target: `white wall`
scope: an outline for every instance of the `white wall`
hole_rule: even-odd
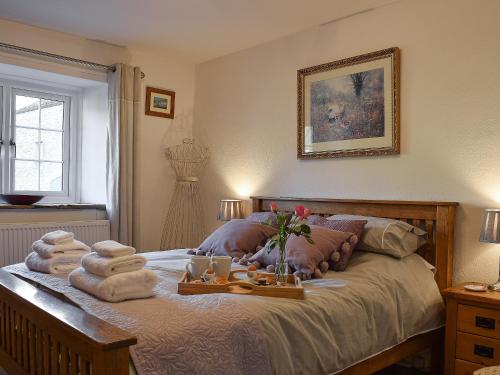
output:
[[[137,130],[138,137],[136,141],[137,151],[136,159],[134,237],[140,251],[159,249],[163,222],[173,188],[173,174],[163,154],[164,147],[181,141],[183,136],[191,136],[191,124],[194,95],[194,64],[182,56],[175,55],[166,51],[135,48],[125,48],[89,40],[75,36],[21,24],[0,19],[0,42],[36,49],[104,64],[122,62],[141,67],[147,76],[142,82],[141,113]],[[146,85],[174,90],[176,94],[176,119],[172,120],[144,115],[144,94]],[[34,67],[32,62],[19,58],[18,63],[39,69],[91,79],[102,80],[102,75],[92,74],[85,70],[44,62],[37,61]],[[0,63],[7,58],[0,52]],[[9,57],[9,63],[14,63],[15,58]]]
[[[229,197],[246,198],[253,193],[288,196],[459,201],[461,205],[458,212],[455,254],[455,281],[474,280],[492,281],[497,279],[500,246],[478,243],[480,220],[483,208],[500,206],[500,52],[498,46],[500,2],[493,0],[475,2],[468,0],[404,0],[382,8],[284,38],[199,65],[196,71],[195,119],[194,133],[210,147],[212,155],[210,165],[202,182],[208,224],[213,228],[217,225],[215,218],[219,199]],[[394,46],[400,46],[402,53],[401,102],[402,150],[399,156],[302,161],[296,159],[296,73],[297,69]]]

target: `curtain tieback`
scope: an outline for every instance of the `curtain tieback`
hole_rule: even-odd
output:
[[[176,180],[179,182],[195,182],[199,181],[199,179],[198,177],[184,176],[178,176]]]

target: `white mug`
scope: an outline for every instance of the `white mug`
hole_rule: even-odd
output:
[[[215,275],[218,276],[228,278],[231,270],[232,258],[229,256],[212,256],[212,265]]]
[[[191,258],[190,262],[186,264],[186,271],[190,274],[192,279],[195,280],[200,279],[202,274],[209,268],[210,262],[210,258],[206,256],[201,256],[193,255]]]

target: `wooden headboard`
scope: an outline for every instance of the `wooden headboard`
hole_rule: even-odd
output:
[[[450,287],[452,282],[455,211],[459,203],[453,202],[398,201],[374,200],[363,200],[312,198],[279,197],[263,196],[256,196],[252,198],[252,212],[268,211],[270,202],[277,202],[281,211],[292,211],[296,205],[301,204],[311,209],[314,214],[325,216],[336,214],[350,214],[391,218],[402,220],[423,229],[428,233],[427,244],[418,251],[427,261],[436,267],[435,279],[440,290]]]

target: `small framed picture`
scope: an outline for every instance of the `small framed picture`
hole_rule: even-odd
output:
[[[167,90],[150,87],[146,88],[145,114],[148,115],[174,119],[175,99],[175,92]]]

